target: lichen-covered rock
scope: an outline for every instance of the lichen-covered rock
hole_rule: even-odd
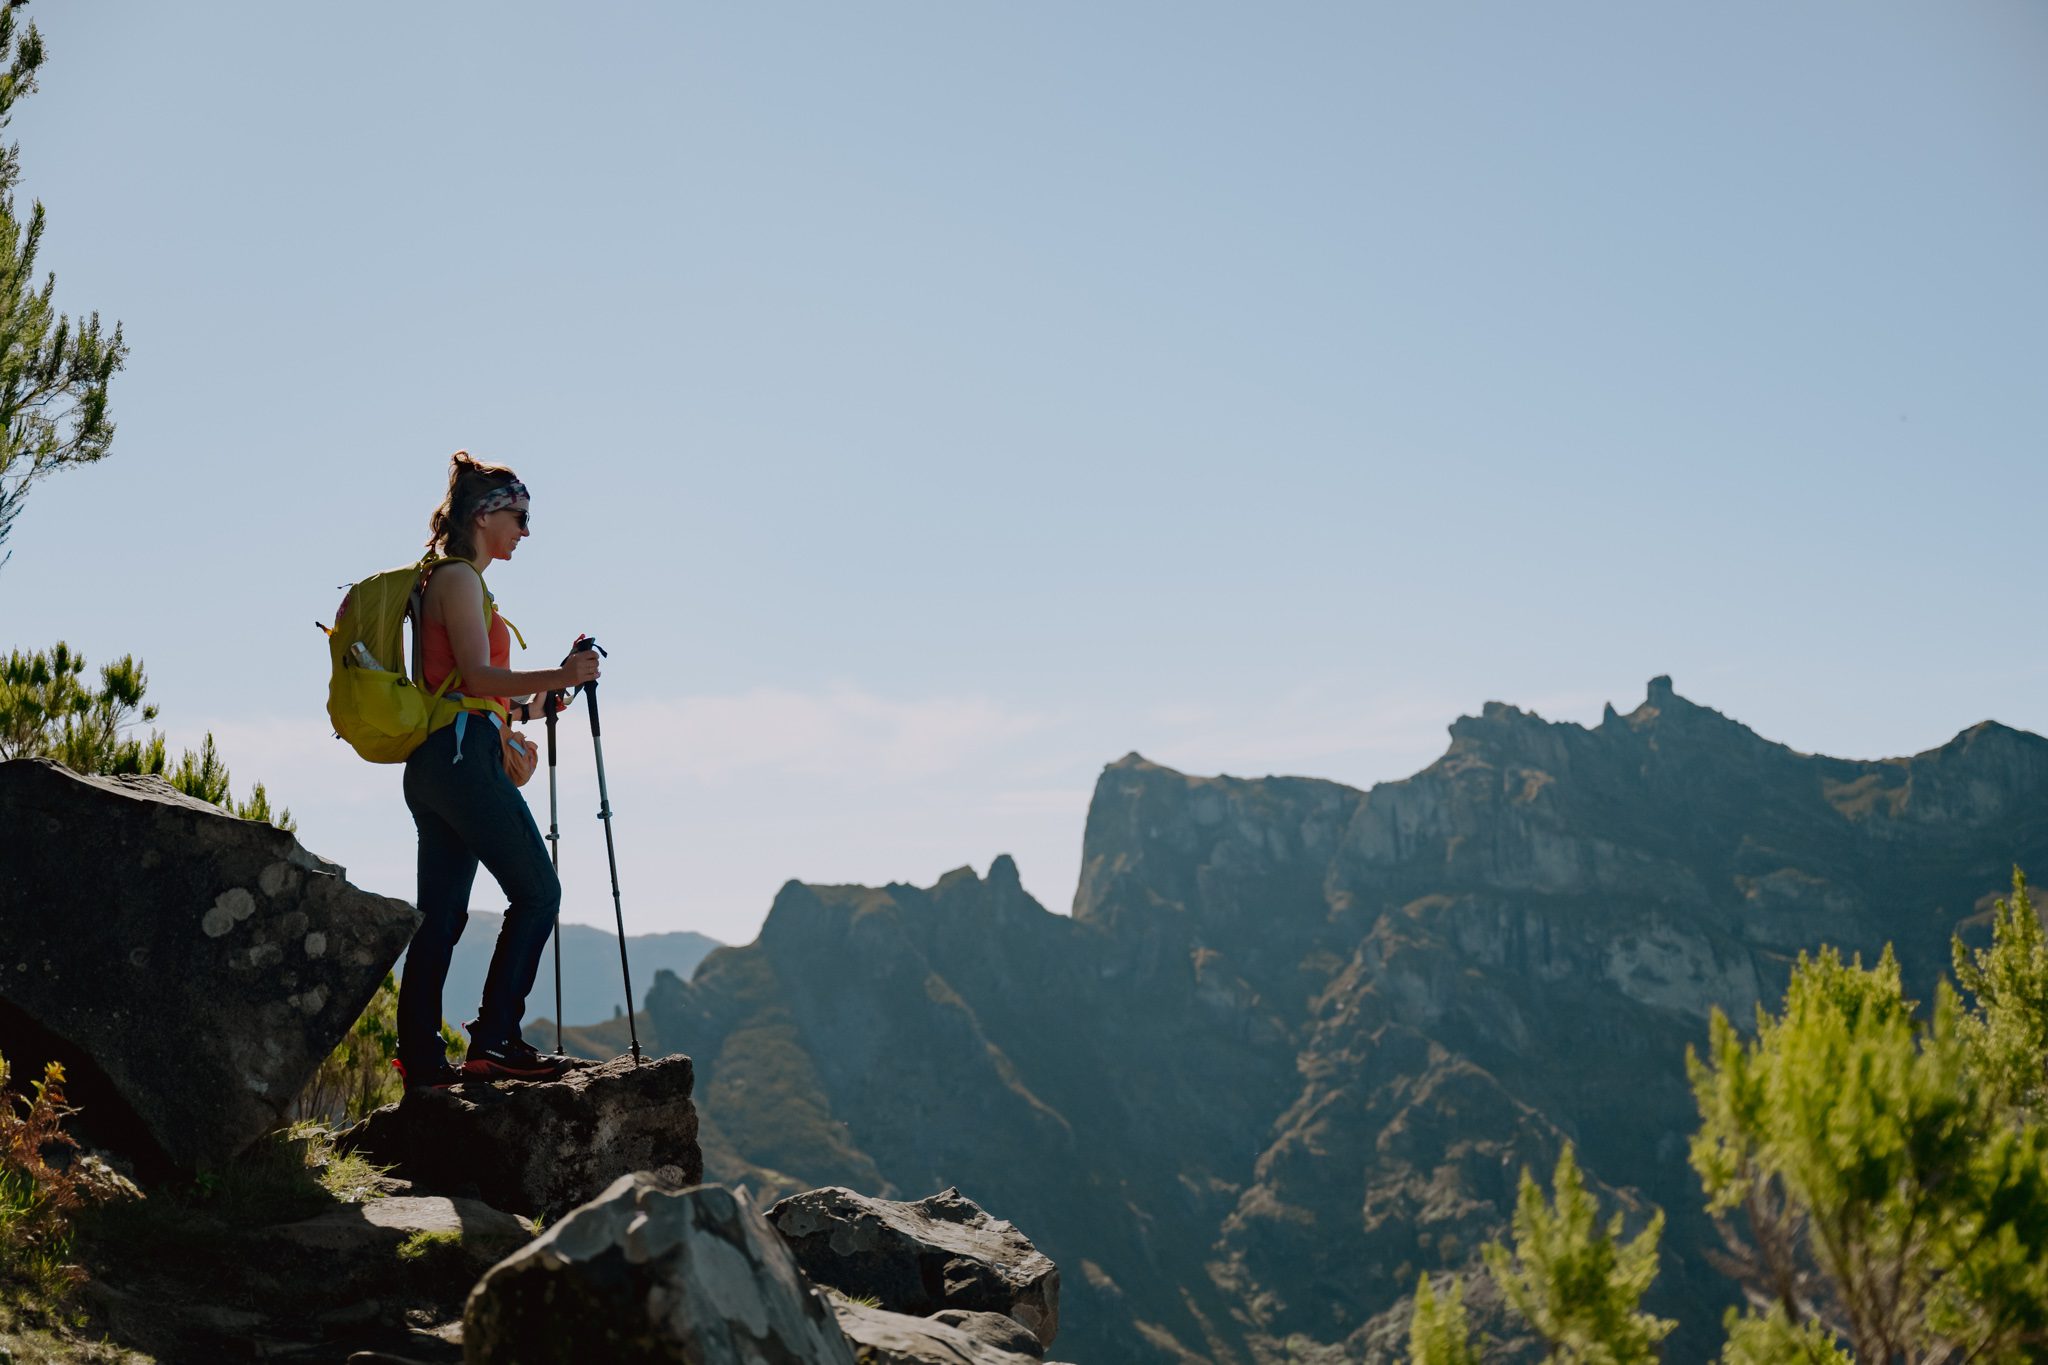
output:
[[[0,762],[0,1054],[31,1065],[46,1057],[64,1061],[94,1142],[189,1168],[220,1165],[282,1121],[293,1097],[362,1011],[408,941],[419,916],[409,904],[356,889],[339,868],[310,853],[290,834],[262,822],[235,819],[150,777],[84,777],[43,759]]]
[[[1023,1325],[1045,1349],[1058,1333],[1059,1270],[1011,1223],[993,1218],[955,1188],[913,1203],[874,1199],[839,1186],[793,1195],[772,1207],[769,1217],[811,1279],[856,1299],[873,1298],[887,1311],[925,1318],[947,1309],[1003,1314]]]
[[[1035,1337],[1014,1320],[1000,1314],[948,1311],[924,1318],[841,1300],[832,1303],[840,1328],[855,1345],[860,1365],[1037,1365],[1043,1355]]]
[[[445,1089],[417,1091],[369,1116],[340,1137],[341,1148],[361,1152],[422,1187],[454,1194],[473,1194],[496,1208],[550,1219],[594,1197],[627,1172],[649,1171],[676,1189],[699,1182],[703,1167],[692,1095],[694,1069],[688,1056],[675,1055],[635,1065],[628,1057],[572,1071],[559,1080],[544,1082],[468,1082]]]
[[[619,1178],[597,1198],[572,1211],[530,1244],[488,1271],[471,1293],[463,1321],[466,1365],[566,1365],[594,1361],[623,1365],[675,1362],[690,1365],[855,1365],[855,1354],[822,1296],[805,1281],[791,1254],[745,1197],[717,1185],[670,1190],[643,1172]]]

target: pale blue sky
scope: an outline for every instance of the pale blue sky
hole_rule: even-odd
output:
[[[630,926],[749,938],[781,880],[914,881],[1009,850],[1035,895],[1067,907],[1094,774],[1130,748],[1191,772],[1304,773],[1361,784],[1407,775],[1440,753],[1449,721],[1497,698],[1580,723],[1635,704],[1651,674],[1797,748],[1872,757],[1929,748],[1984,717],[2048,731],[2036,544],[2048,415],[2048,8],[2031,2],[1637,5],[1221,4],[168,6],[31,4],[53,50],[42,90],[17,117],[28,191],[46,200],[61,304],[123,320],[133,347],[111,460],[37,489],[0,570],[0,647],[69,639],[93,658],[141,653],[174,741],[215,729],[239,778],[261,777],[300,814],[305,841],[375,889],[410,896],[411,832],[392,770],[361,764],[326,733],[322,639],[342,582],[414,558],[453,448],[515,465],[535,490],[534,536],[491,582],[544,663],[582,629],[608,644],[607,749]],[[563,777],[570,919],[611,919],[582,718]]]

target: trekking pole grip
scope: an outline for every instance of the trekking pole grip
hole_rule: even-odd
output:
[[[601,736],[601,724],[597,697],[598,683],[594,680],[583,685],[590,722],[591,732],[594,739]],[[580,635],[572,650],[572,654],[594,649],[602,656],[606,653],[594,638]]]

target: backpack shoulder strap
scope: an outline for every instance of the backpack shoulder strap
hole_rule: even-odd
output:
[[[482,574],[471,561],[451,558],[436,561],[427,567],[428,572],[440,563],[453,562],[463,563],[476,573],[483,588],[486,604],[486,626],[487,632],[493,619],[502,620],[523,651],[528,647],[518,627],[499,610],[494,596]]]
[[[408,603],[408,614],[413,621],[413,678],[423,680],[423,658],[424,598],[427,582],[433,571],[444,564],[462,563],[476,574],[483,591],[486,605],[485,624],[487,633],[494,618],[503,621],[522,649],[528,648],[523,635],[515,625],[498,610],[495,598],[481,572],[471,561],[457,557],[429,555],[420,562],[417,581]],[[456,678],[459,670],[452,669],[448,677],[434,695],[438,697]]]
[[[424,600],[429,580],[436,569],[448,563],[463,563],[476,573],[481,584],[482,576],[469,561],[451,556],[436,556],[429,554],[418,563],[413,588],[408,597],[406,613],[413,626],[412,653],[412,676],[417,683],[424,686]],[[432,696],[437,700],[445,692],[459,684],[459,668],[452,667]],[[485,585],[484,592],[487,606],[486,625],[488,630],[489,613],[495,609],[489,590]]]

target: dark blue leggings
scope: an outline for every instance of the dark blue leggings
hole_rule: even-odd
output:
[[[466,925],[471,890],[480,861],[508,896],[509,904],[487,976],[473,1040],[494,1045],[516,1037],[525,1005],[560,907],[560,886],[531,810],[504,770],[500,733],[486,714],[476,713],[462,726],[461,762],[455,761],[457,726],[450,725],[434,733],[405,761],[404,796],[418,829],[418,908],[424,917],[410,944],[398,1004],[399,1056],[413,1066],[441,1055],[442,992],[454,946]]]

